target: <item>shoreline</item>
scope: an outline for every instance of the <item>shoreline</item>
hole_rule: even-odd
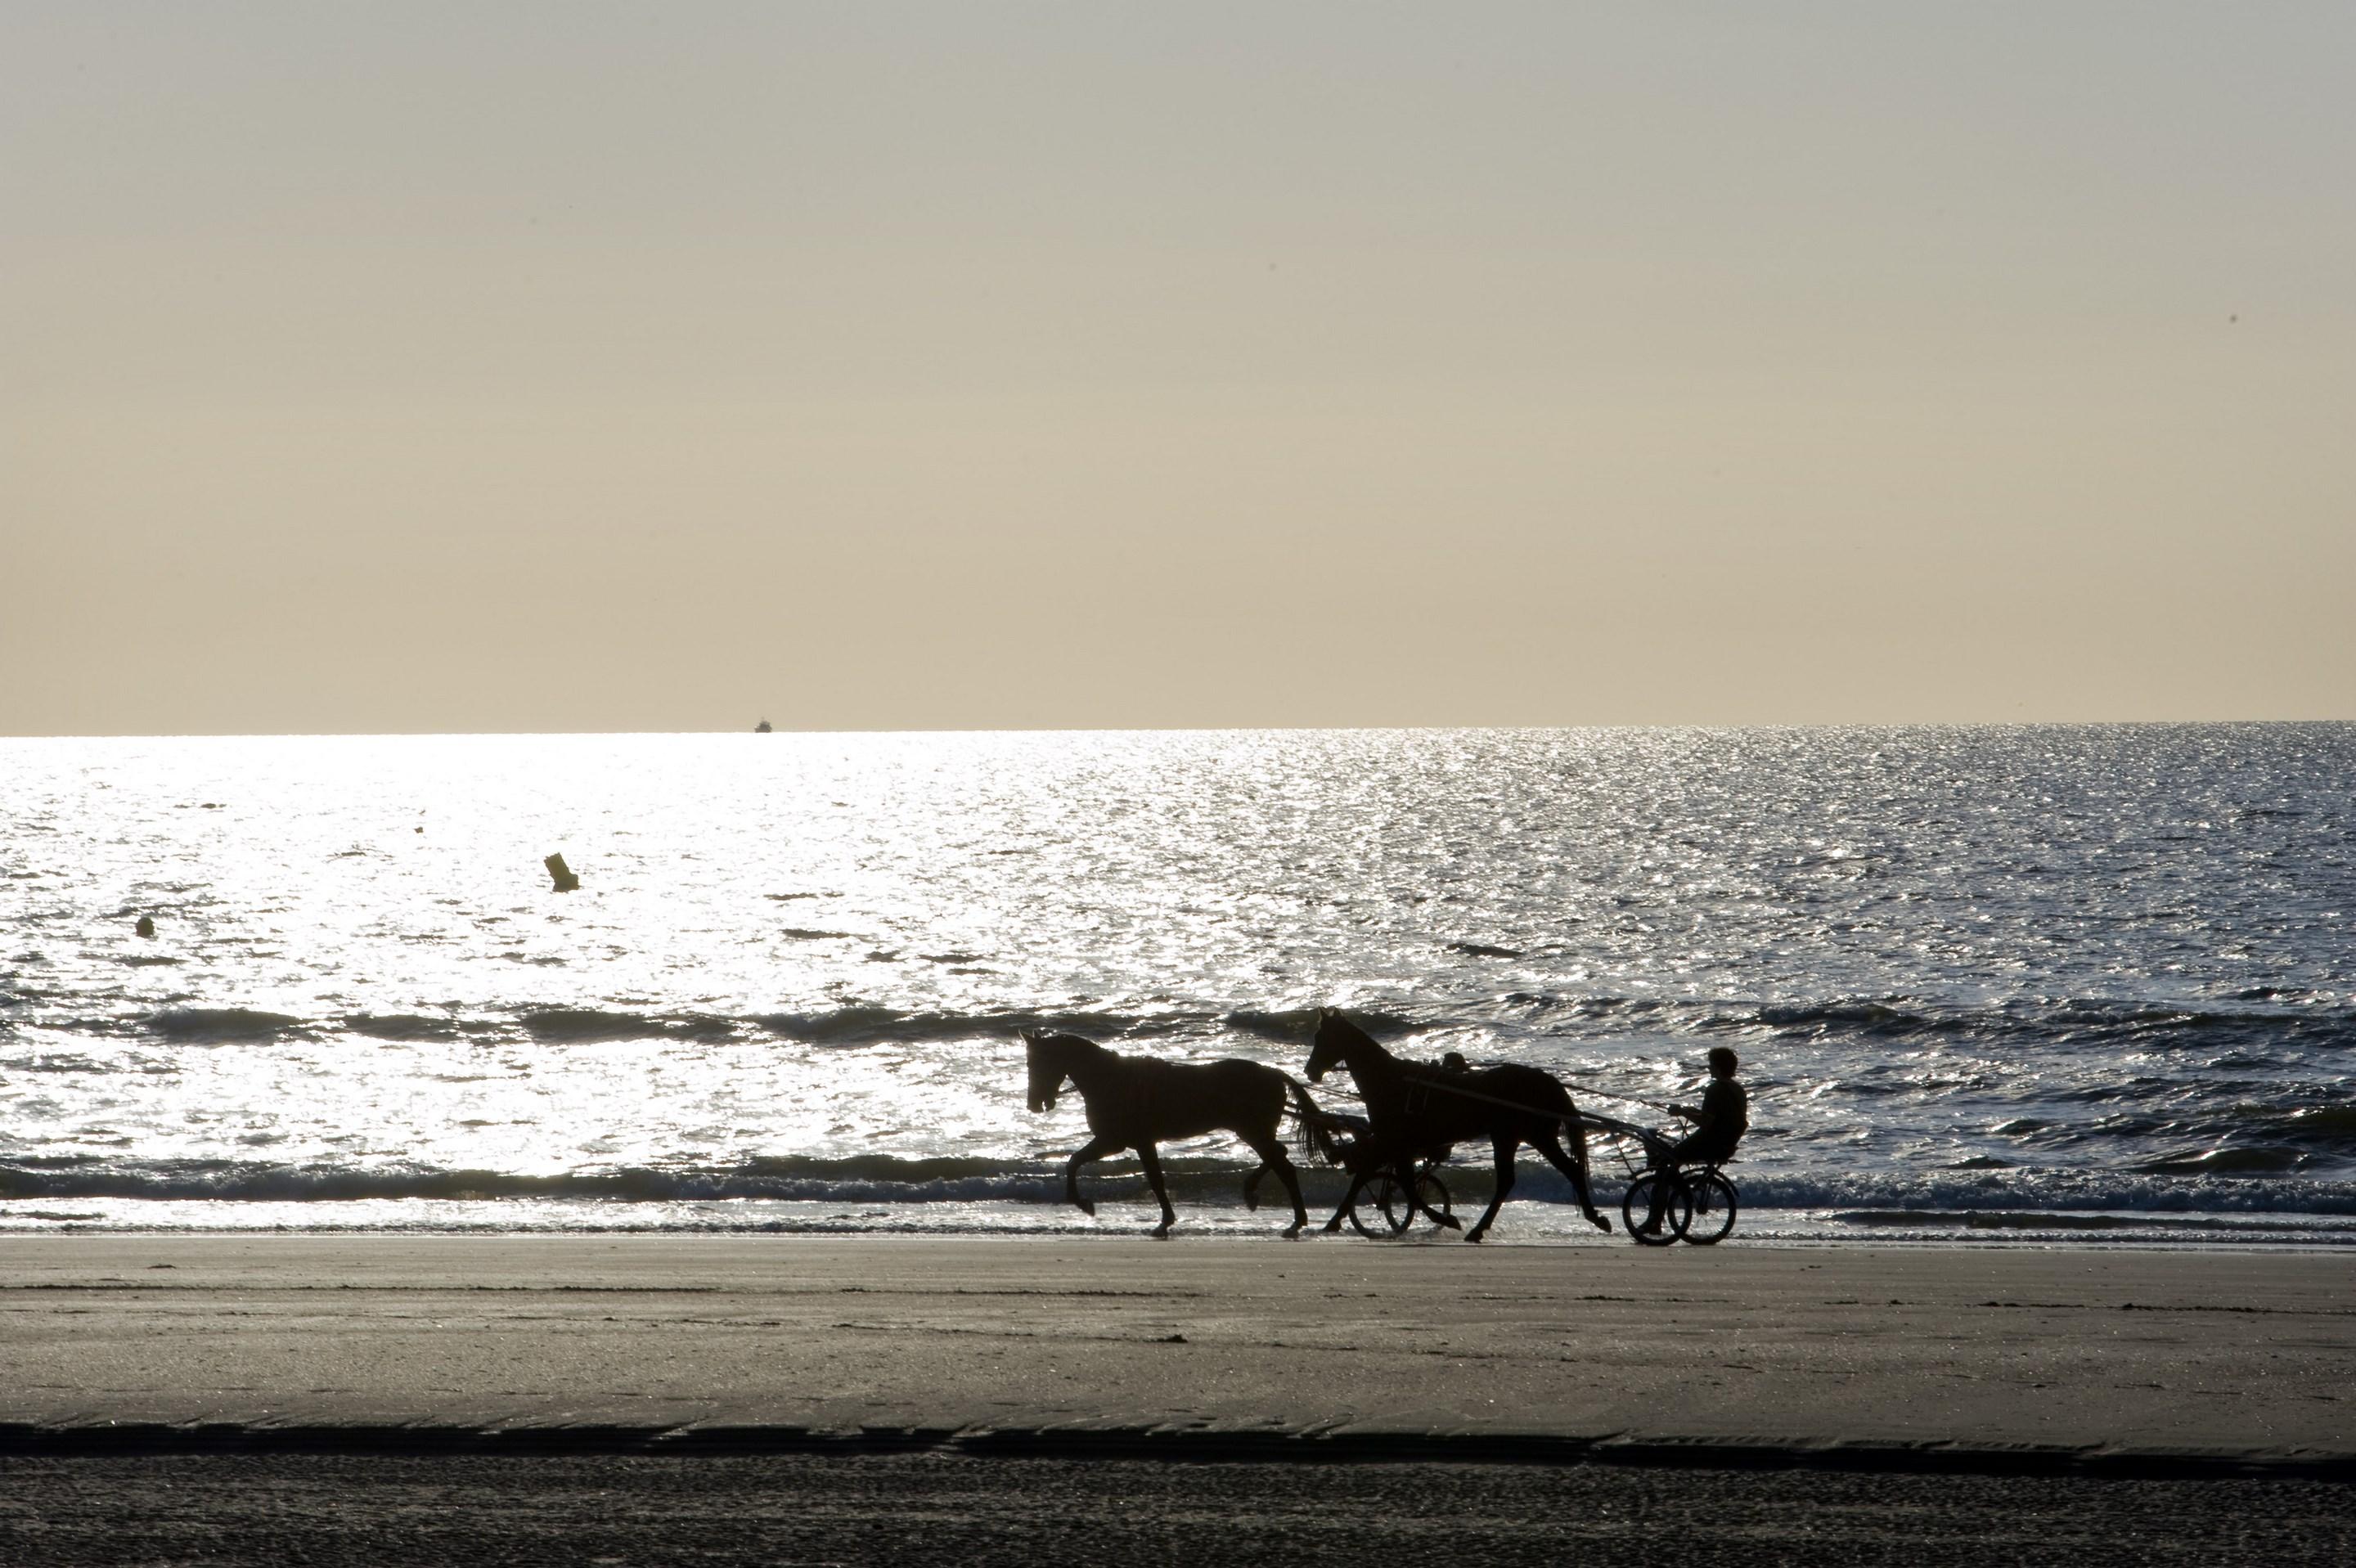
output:
[[[0,1450],[52,1455],[229,1451],[849,1453],[907,1450],[1183,1458],[1427,1458],[2073,1474],[2356,1476],[2356,1257],[2321,1250],[1856,1244],[1652,1249],[1461,1243],[1333,1245],[1094,1237],[105,1235],[0,1236]]]
[[[121,1227],[61,1222],[40,1229],[0,1228],[0,1243],[43,1239],[216,1242],[257,1239],[415,1243],[438,1241],[646,1241],[903,1243],[1112,1245],[1146,1240],[1147,1224],[1116,1230],[1061,1229],[967,1231],[931,1228],[767,1222],[684,1228],[651,1224],[529,1228],[487,1223],[462,1226],[414,1227],[369,1226]],[[2064,1233],[2029,1235],[2008,1233],[2012,1227],[1957,1228],[1955,1232],[1917,1237],[1884,1235],[1741,1236],[1742,1251],[2049,1253],[2340,1256],[2356,1256],[2356,1235],[2329,1241],[2147,1238]],[[1590,1243],[1573,1237],[1490,1238],[1482,1250],[1529,1249],[1589,1253],[1627,1239],[1617,1233]],[[1312,1238],[1186,1231],[1181,1223],[1166,1244],[1301,1245]],[[1459,1237],[1387,1243],[1345,1235],[1324,1239],[1331,1244],[1393,1249],[1445,1246]]]
[[[42,1198],[0,1200],[0,1240],[47,1236],[230,1238],[272,1235],[430,1240],[434,1237],[545,1236],[895,1238],[948,1241],[1117,1241],[1142,1239],[1154,1219],[1146,1204],[1099,1195],[1100,1215],[1087,1220],[1060,1202],[1019,1204],[882,1200],[712,1200],[663,1203],[541,1200],[310,1200],[296,1202]],[[2356,1214],[2302,1211],[2171,1211],[1774,1208],[1744,1207],[1730,1243],[1745,1248],[2011,1247],[2182,1252],[2332,1252],[2356,1247]],[[1617,1217],[1613,1234],[1594,1232],[1568,1204],[1541,1201],[1507,1205],[1492,1243],[1591,1250],[1629,1246]],[[1279,1210],[1183,1204],[1173,1236],[1177,1241],[1238,1243],[1280,1239]],[[1331,1206],[1312,1202],[1307,1240],[1313,1240]],[[1338,1240],[1352,1244],[1378,1244],[1345,1228]]]

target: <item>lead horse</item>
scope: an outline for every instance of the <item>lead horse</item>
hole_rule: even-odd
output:
[[[1515,1182],[1515,1155],[1524,1143],[1535,1148],[1569,1179],[1586,1219],[1607,1232],[1612,1222],[1593,1206],[1588,1178],[1584,1134],[1574,1104],[1563,1084],[1538,1068],[1511,1064],[1468,1072],[1440,1072],[1402,1061],[1335,1010],[1322,1009],[1306,1073],[1317,1083],[1336,1065],[1348,1068],[1365,1104],[1377,1169],[1387,1168],[1398,1189],[1430,1220],[1452,1228],[1454,1221],[1423,1205],[1413,1179],[1417,1150],[1485,1138],[1493,1143],[1496,1182],[1491,1202],[1465,1237],[1475,1243],[1484,1237]],[[1572,1135],[1567,1150],[1557,1130],[1567,1124]],[[1324,1229],[1338,1232],[1343,1216],[1339,1210]]]
[[[1156,1144],[1220,1131],[1230,1132],[1253,1149],[1263,1163],[1246,1179],[1246,1200],[1253,1205],[1259,1175],[1272,1168],[1292,1201],[1295,1220],[1283,1234],[1294,1238],[1309,1221],[1296,1173],[1278,1132],[1289,1093],[1299,1119],[1303,1148],[1332,1158],[1332,1142],[1306,1087],[1278,1069],[1237,1058],[1192,1065],[1123,1056],[1077,1035],[1025,1031],[1029,1110],[1037,1114],[1052,1109],[1066,1080],[1081,1093],[1092,1139],[1071,1157],[1065,1169],[1066,1196],[1085,1213],[1095,1214],[1095,1207],[1078,1189],[1079,1167],[1126,1147],[1135,1149],[1162,1213],[1153,1236],[1165,1240],[1176,1217],[1167,1194]]]

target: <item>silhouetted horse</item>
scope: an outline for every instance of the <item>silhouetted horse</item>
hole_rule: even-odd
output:
[[[1066,1196],[1082,1211],[1094,1215],[1094,1205],[1080,1194],[1076,1175],[1081,1165],[1125,1148],[1134,1148],[1162,1211],[1154,1236],[1164,1239],[1176,1217],[1167,1195],[1156,1144],[1220,1131],[1231,1132],[1252,1148],[1263,1163],[1246,1179],[1246,1201],[1256,1208],[1256,1185],[1262,1171],[1273,1168],[1292,1201],[1295,1221],[1284,1234],[1294,1237],[1309,1221],[1294,1168],[1277,1133],[1289,1093],[1300,1119],[1303,1147],[1329,1157],[1331,1143],[1306,1087],[1278,1069],[1236,1058],[1198,1065],[1122,1056],[1075,1034],[1025,1032],[1030,1111],[1050,1111],[1067,1079],[1082,1095],[1092,1139],[1071,1157],[1065,1172]]]
[[[1334,1010],[1323,1009],[1306,1072],[1314,1083],[1338,1064],[1348,1067],[1366,1106],[1378,1168],[1387,1167],[1398,1188],[1427,1217],[1442,1225],[1454,1222],[1420,1203],[1413,1180],[1417,1151],[1487,1137],[1494,1148],[1495,1187],[1489,1207],[1465,1236],[1471,1242],[1482,1241],[1515,1182],[1515,1155],[1524,1143],[1535,1148],[1570,1180],[1586,1218],[1602,1231],[1612,1224],[1593,1205],[1588,1179],[1584,1133],[1569,1093],[1552,1075],[1532,1066],[1506,1065],[1463,1072],[1441,1072],[1401,1061]],[[1350,1201],[1347,1197],[1325,1230],[1337,1231]],[[1568,1120],[1572,1135],[1568,1151],[1558,1136],[1558,1128]]]

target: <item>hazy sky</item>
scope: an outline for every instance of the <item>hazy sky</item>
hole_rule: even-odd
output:
[[[53,4],[0,0],[0,732],[824,728],[2356,718],[2356,8],[2342,5],[1926,5]]]

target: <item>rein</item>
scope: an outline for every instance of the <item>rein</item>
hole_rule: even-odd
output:
[[[1429,1091],[1434,1089],[1461,1098],[1486,1103],[1535,1117],[1562,1121],[1579,1119],[1575,1109],[1568,1115],[1494,1096],[1444,1082],[1440,1076],[1410,1072],[1402,1075],[1411,1087]]]
[[[1409,1071],[1402,1074],[1408,1083],[1421,1089],[1433,1089],[1462,1098],[1485,1103],[1536,1117],[1569,1123],[1585,1123],[1617,1131],[1628,1125],[1610,1118],[1588,1116],[1574,1109],[1566,1115],[1484,1093],[1445,1082],[1444,1075]],[[1669,1115],[1675,1115],[1666,1106],[1622,1094],[1612,1093],[1564,1081],[1566,1088],[1575,1088],[1600,1097],[1644,1106]]]
[[[1642,1106],[1666,1115],[1676,1115],[1667,1104],[1603,1089],[1562,1079],[1565,1086],[1597,1097]]]
[[[1427,1069],[1417,1069],[1398,1061],[1399,1077],[1408,1090],[1437,1090],[1464,1099],[1484,1103],[1541,1119],[1569,1123],[1584,1120],[1575,1109],[1567,1115],[1484,1093],[1450,1083],[1446,1074]],[[1630,1097],[1606,1094],[1601,1097],[1625,1100]],[[1362,1105],[1365,1103],[1362,1093],[1354,1096]]]

